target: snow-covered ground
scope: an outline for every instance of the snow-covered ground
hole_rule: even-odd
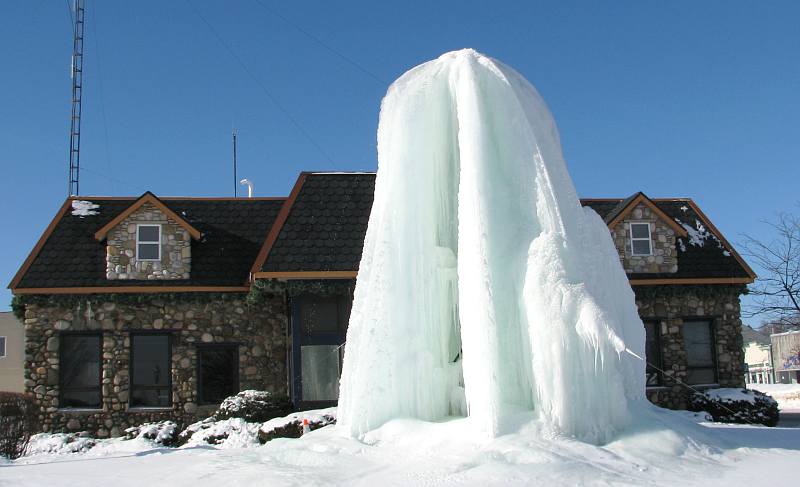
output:
[[[697,424],[687,416],[652,409],[639,418],[631,431],[610,444],[599,446],[552,436],[527,415],[517,416],[518,432],[488,441],[482,440],[468,418],[433,423],[399,418],[366,435],[362,441],[344,437],[333,427],[321,428],[299,439],[276,439],[264,445],[242,442],[235,448],[193,444],[180,448],[162,448],[144,439],[103,441],[85,453],[63,454],[41,452],[13,462],[0,463],[0,485],[29,486],[91,486],[109,484],[119,487],[149,485],[191,486],[246,485],[491,485],[742,485],[784,480],[800,461],[800,429]]]
[[[783,411],[796,411],[800,412],[800,384],[748,384],[748,389],[758,390],[771,396],[779,403],[779,408]]]

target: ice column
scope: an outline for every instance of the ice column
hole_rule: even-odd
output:
[[[339,429],[357,437],[393,418],[408,417],[432,420],[467,413],[483,433],[491,437],[509,431],[505,419],[519,410],[534,410],[553,431],[595,442],[605,442],[626,425],[631,408],[644,404],[644,365],[624,350],[643,355],[644,333],[631,290],[605,223],[591,210],[582,208],[563,160],[557,130],[549,111],[535,89],[513,69],[471,50],[456,51],[412,69],[391,86],[382,104],[378,134],[379,163],[374,201],[363,252],[347,338],[339,404]]]

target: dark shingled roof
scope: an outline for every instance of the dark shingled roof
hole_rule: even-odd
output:
[[[98,215],[84,217],[74,216],[68,208],[18,283],[17,288],[143,286],[245,286],[251,270],[265,272],[301,272],[358,271],[374,193],[375,173],[303,173],[296,188],[294,201],[282,199],[219,199],[165,198],[160,200],[203,234],[201,240],[192,242],[192,261],[191,278],[187,280],[155,280],[151,281],[107,280],[105,276],[105,243],[94,239],[94,233],[133,203],[137,198],[81,198],[99,205]],[[631,279],[752,278],[726,245],[721,235],[705,237],[702,246],[693,244],[690,238],[678,237],[678,273],[628,274]],[[714,228],[688,199],[657,199],[651,201],[669,217],[693,231],[699,224],[709,232]],[[606,221],[613,220],[638,193],[626,199],[584,199],[581,203],[594,209]],[[263,245],[264,262],[259,266],[258,255]],[[276,237],[271,245],[264,243],[270,233]]]
[[[747,325],[742,325],[742,333],[743,343],[745,346],[751,343],[756,343],[762,345],[768,345],[771,343],[769,335],[763,333]]]
[[[81,197],[77,199],[98,204],[97,215],[81,217],[73,215],[69,207],[18,284],[18,288],[63,287],[166,286],[245,286],[249,278],[249,272],[263,241],[283,203],[284,199],[180,199],[162,198],[161,201],[202,233],[200,241],[192,241],[192,260],[191,277],[187,280],[159,280],[139,281],[106,279],[105,259],[106,242],[94,239],[94,233],[133,203],[137,198],[124,198]]]
[[[306,173],[304,182],[277,238],[260,270],[266,272],[299,271],[357,271],[359,265],[374,193],[375,173]]]
[[[288,216],[286,222],[260,270],[264,272],[336,271],[357,271],[374,192],[375,174],[309,173]],[[678,273],[644,273],[630,274],[629,278],[644,279],[717,278],[750,277],[746,269],[731,255],[725,255],[725,250],[716,238],[708,238],[702,246],[692,245],[687,238],[678,237],[684,244],[678,248]],[[695,212],[689,199],[657,199],[652,201],[671,218],[695,228],[698,221],[710,231],[708,222]],[[583,206],[590,206],[607,222],[613,220],[640,192],[627,198],[595,200],[591,199],[582,200]]]

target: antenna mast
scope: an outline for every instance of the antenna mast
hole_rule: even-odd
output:
[[[233,154],[233,168],[234,190],[234,197],[238,197],[237,182],[238,184],[237,171],[237,136],[236,131],[234,128],[232,132]]]
[[[73,41],[73,50],[71,66],[72,92],[72,106],[70,136],[69,173],[69,196],[79,195],[80,151],[80,135],[81,113],[82,85],[83,59],[84,21],[84,0],[74,0],[73,6],[74,12]]]

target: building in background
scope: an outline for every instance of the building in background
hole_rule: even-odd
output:
[[[771,344],[769,336],[754,329],[749,326],[743,325],[742,330],[743,346],[745,361],[745,380],[746,384],[770,384],[775,382],[774,368],[772,361]]]
[[[783,333],[773,334],[770,336],[772,348],[772,356],[775,369],[776,382],[783,383],[800,383],[800,330],[796,330]]]
[[[22,323],[16,318],[12,312],[0,312],[0,391],[19,392],[24,392],[23,378],[24,376],[24,331]]]

